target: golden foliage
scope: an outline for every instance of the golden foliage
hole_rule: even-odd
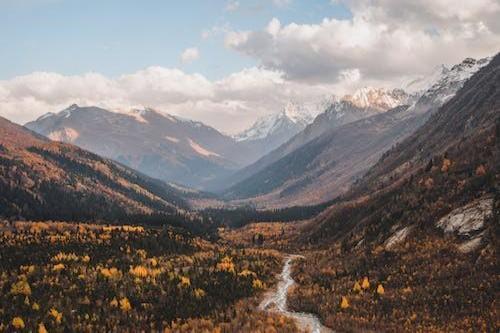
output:
[[[383,295],[385,292],[385,290],[382,284],[379,284],[376,291],[378,295]]]
[[[61,263],[54,265],[52,269],[54,271],[59,272],[57,271],[62,271],[65,267],[66,266],[62,263]]]
[[[122,298],[119,302],[120,308],[123,312],[127,312],[131,310],[132,308],[130,303],[128,299],[128,298],[124,297],[126,298]]]
[[[105,277],[109,279],[117,281],[121,279],[122,275],[121,271],[114,267],[110,268],[102,268],[100,271],[101,274]]]
[[[110,306],[113,307],[118,307],[118,300],[116,298],[112,298],[114,299],[110,302]]]
[[[203,298],[206,294],[204,290],[200,288],[196,288],[194,291],[194,294],[197,299],[199,299]]]
[[[364,289],[365,290],[370,288],[370,283],[368,277],[364,277],[361,284],[362,289]]]
[[[235,268],[234,263],[233,263],[231,258],[227,256],[225,256],[221,261],[221,262],[217,264],[217,270],[221,271],[225,271],[234,274],[235,272]]]
[[[44,324],[42,323],[40,323],[38,327],[38,333],[48,333],[48,332]]]
[[[258,279],[254,279],[252,283],[252,287],[255,289],[264,289],[264,285],[262,281]]]
[[[76,254],[72,253],[69,253],[59,252],[57,255],[52,258],[52,261],[57,262],[68,261],[78,261],[79,259],[79,258]]]
[[[15,283],[11,286],[11,293],[14,295],[23,295],[27,296],[31,295],[31,288],[29,284],[25,279],[21,279],[21,280]]]
[[[179,286],[182,287],[186,288],[190,286],[191,284],[190,279],[188,277],[182,276],[180,278]]]
[[[247,277],[247,276],[251,276],[255,277],[256,275],[255,273],[247,269],[244,270],[239,273],[238,272],[238,276]]]
[[[20,317],[14,317],[12,321],[12,326],[17,329],[23,329],[25,328],[25,324],[22,318]]]
[[[140,278],[146,278],[148,275],[148,270],[146,267],[142,266],[138,265],[140,266],[131,267],[129,271],[129,273],[135,277]]]
[[[360,285],[358,281],[356,281],[353,287],[353,291],[358,293],[362,291],[361,285]]]
[[[343,296],[341,298],[340,304],[340,308],[342,309],[346,309],[350,307],[349,301],[348,301],[347,297]]]
[[[56,309],[55,308],[51,308],[50,312],[49,310],[49,315],[52,317],[56,324],[60,324],[62,322],[62,318],[63,314]]]

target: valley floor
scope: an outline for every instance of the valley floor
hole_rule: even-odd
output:
[[[315,248],[295,243],[306,223],[265,223],[251,224],[239,229],[220,229],[221,240],[211,243],[170,228],[159,229],[128,226],[108,226],[62,223],[2,222],[0,226],[0,332],[21,331],[55,332],[70,331],[119,331],[162,330],[166,332],[297,332],[302,331],[327,332],[331,329],[337,332],[379,331],[390,332],[430,332],[453,331],[496,332],[500,327],[497,310],[498,273],[495,248],[487,246],[480,251],[468,254],[459,252],[454,241],[434,235],[418,235],[419,242],[407,240],[389,251],[383,248],[345,252],[339,244],[329,244],[328,248]],[[289,252],[300,256],[288,256]]]
[[[287,302],[282,312],[301,322],[299,313],[318,318],[324,326],[338,332],[497,332],[500,327],[498,312],[498,267],[495,247],[490,244],[476,252],[462,253],[455,239],[424,233],[402,242],[389,250],[379,247],[368,250],[360,248],[347,252],[342,250],[342,244],[328,244],[327,248],[298,247],[294,242],[306,224],[259,223],[223,233],[224,239],[230,239],[234,246],[250,246],[252,235],[261,233],[264,237],[264,246],[278,249],[284,253],[296,253],[301,255],[291,262],[291,278],[294,283],[287,286],[288,293]],[[287,280],[285,268],[282,274],[282,283]],[[279,309],[283,306],[281,298],[275,306]],[[279,283],[274,302],[279,291]]]
[[[0,222],[0,332],[26,331],[43,332],[61,332],[68,331],[91,332],[155,331],[178,332],[297,332],[294,321],[282,315],[257,310],[262,291],[275,283],[275,273],[281,269],[282,256],[278,251],[261,248],[234,249],[195,238],[178,230],[167,228],[160,229],[131,226],[107,226],[53,222]]]

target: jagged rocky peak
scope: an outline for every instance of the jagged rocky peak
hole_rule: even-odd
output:
[[[310,109],[294,101],[289,101],[279,112],[259,118],[251,127],[236,135],[233,137],[238,141],[242,141],[263,139],[279,132],[289,132],[290,137],[313,121],[314,115]]]
[[[408,100],[408,95],[403,89],[395,89],[391,90],[382,88],[366,87],[359,89],[350,95],[346,95],[340,100],[349,102],[355,106],[362,109],[370,108],[385,112],[387,110],[403,104]]]
[[[303,106],[298,103],[293,101],[289,101],[282,110],[280,114],[281,117],[285,117],[295,123],[308,123],[311,119],[312,115],[306,111]]]
[[[476,60],[472,58],[466,58],[460,63],[453,66],[449,69],[445,66],[442,66],[443,68],[440,74],[441,75],[431,76],[432,80],[429,79],[427,89],[424,89],[420,103],[434,104],[439,106],[443,104],[454,96],[456,93],[470,77],[480,69],[485,66],[491,61],[492,57]]]

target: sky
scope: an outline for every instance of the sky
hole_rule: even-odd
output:
[[[279,111],[289,101],[304,103],[321,102],[326,96],[350,93],[363,86],[398,88],[415,78],[427,75],[440,64],[456,64],[465,58],[490,56],[500,51],[500,0],[350,0],[195,0],[173,1],[149,0],[0,0],[0,115],[21,124],[34,119],[47,112],[56,112],[71,104],[96,105],[119,111],[143,107],[152,107],[165,112],[202,121],[226,133],[235,133],[249,126],[259,117]]]

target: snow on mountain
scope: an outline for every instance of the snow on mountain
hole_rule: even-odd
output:
[[[310,132],[315,134],[310,137],[315,137],[327,130],[336,127],[365,118],[378,113],[382,113],[398,106],[411,103],[413,96],[400,89],[395,89],[391,90],[382,88],[365,87],[355,91],[353,94],[345,95],[342,97],[337,97],[333,96],[329,105],[325,108],[323,113],[319,114],[310,127]]]
[[[371,108],[383,112],[405,103],[408,98],[408,94],[404,90],[400,89],[389,90],[381,88],[365,87],[358,90],[352,95],[345,95],[341,100],[349,102],[356,107],[363,109]]]
[[[305,128],[314,119],[314,115],[310,110],[310,109],[293,102],[288,102],[280,112],[263,117],[257,120],[251,127],[236,135],[234,137],[236,141],[249,141],[263,139],[281,132],[287,131],[292,132],[290,136]]]
[[[460,63],[449,68],[444,65],[427,77],[414,81],[408,85],[410,89],[415,90],[419,97],[406,112],[416,112],[428,110],[430,106],[438,107],[450,100],[469,78],[480,69],[488,64],[492,58],[491,57],[478,60],[471,58],[467,58]]]
[[[407,84],[404,89],[411,94],[416,94],[421,95],[451,70],[444,65],[439,65],[427,75],[420,76]]]

